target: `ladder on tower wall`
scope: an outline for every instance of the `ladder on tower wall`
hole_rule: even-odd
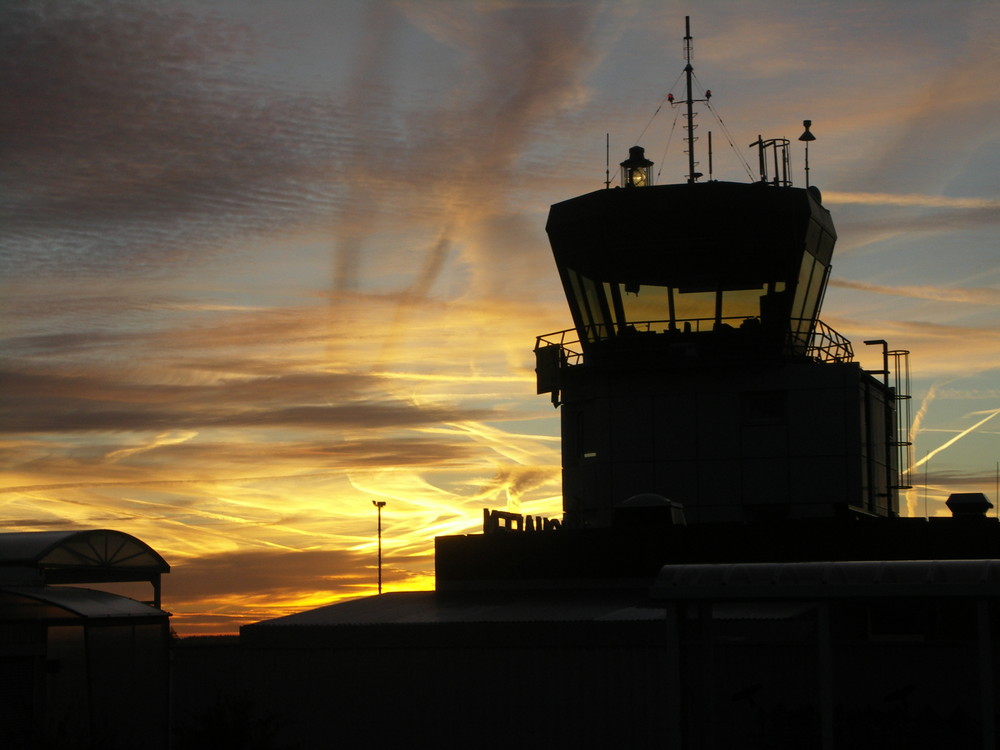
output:
[[[896,480],[893,489],[913,489],[909,481],[912,464],[912,442],[910,434],[911,417],[910,412],[911,397],[910,392],[909,350],[889,350],[887,342],[881,339],[864,341],[865,345],[882,345],[883,366],[881,370],[865,370],[867,374],[882,375],[885,386],[889,387],[890,375],[892,376],[895,420],[895,439],[889,442],[888,447],[896,452]],[[890,368],[890,358],[893,364]]]
[[[911,489],[910,474],[912,463],[912,442],[910,433],[911,417],[911,406],[909,356],[909,350],[891,350],[886,352],[893,362],[892,368],[896,405],[896,440],[892,442],[897,451],[898,482],[896,489]]]

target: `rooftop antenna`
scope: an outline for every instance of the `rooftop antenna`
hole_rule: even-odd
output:
[[[379,501],[373,500],[373,505],[377,508],[378,522],[377,530],[378,546],[378,594],[382,594],[382,525],[381,520],[382,510],[386,505],[386,501]]]
[[[709,181],[712,181],[713,177],[713,154],[712,135],[712,131],[708,131],[708,169]]]
[[[690,17],[686,15],[685,20],[686,34],[684,38],[685,44],[685,53],[686,65],[684,70],[686,75],[686,114],[687,118],[688,162],[689,167],[688,178],[688,183],[692,184],[702,175],[694,170],[696,165],[694,153],[695,130],[693,106],[694,100],[692,90],[693,67],[691,63],[692,49],[692,37],[690,31]]]
[[[610,134],[606,132],[606,172],[605,189],[610,189]]]

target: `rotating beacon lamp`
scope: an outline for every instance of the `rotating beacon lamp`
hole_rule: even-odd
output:
[[[623,187],[644,187],[652,184],[652,176],[651,169],[653,162],[645,158],[643,146],[634,146],[629,149],[629,158],[620,163],[622,184]]]

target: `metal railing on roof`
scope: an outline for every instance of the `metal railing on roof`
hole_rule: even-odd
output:
[[[805,319],[791,319],[791,328],[786,335],[786,351],[799,352],[818,362],[831,363],[852,362],[854,357],[853,348],[849,340],[822,322]],[[701,335],[720,332],[720,322],[727,333],[756,332],[759,328],[759,319],[742,317],[730,318],[705,318],[678,320],[659,320],[630,322],[629,333],[649,333],[673,336]],[[546,334],[537,337],[535,351],[552,346],[560,347],[562,366],[574,366],[582,363],[584,346],[576,328]],[[602,324],[586,328],[584,332],[590,342],[621,338],[625,334],[612,335],[612,325]],[[727,321],[738,322],[738,326]]]

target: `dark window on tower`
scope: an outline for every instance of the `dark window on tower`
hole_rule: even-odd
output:
[[[783,391],[758,391],[742,393],[740,397],[741,416],[743,424],[772,424],[783,423],[786,418],[786,409],[787,393]]]

